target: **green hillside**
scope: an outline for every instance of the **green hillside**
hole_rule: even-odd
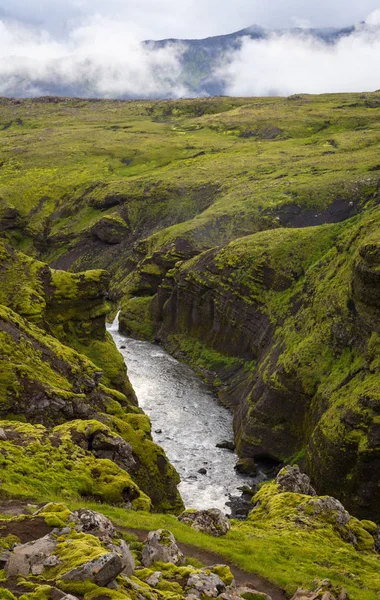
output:
[[[75,507],[97,502],[103,511],[129,526],[152,528],[170,523],[185,540],[212,548],[244,568],[270,578],[291,596],[299,585],[311,588],[313,576],[345,586],[353,600],[374,600],[379,590],[377,540],[380,517],[380,157],[380,93],[274,98],[222,98],[151,102],[91,101],[71,99],[0,100],[0,435],[3,429],[0,499],[63,501]],[[226,538],[218,541],[195,536],[172,518],[145,512],[177,513],[183,508],[176,486],[179,477],[151,436],[149,419],[139,410],[123,361],[105,328],[105,318],[119,309],[121,331],[139,338],[160,341],[170,352],[193,366],[218,392],[222,402],[233,409],[237,452],[242,458],[265,459],[277,464],[298,463],[309,476],[318,494],[337,497],[352,515],[349,525],[339,523],[334,511],[319,513],[305,494],[282,493],[273,483],[265,485],[254,498],[256,505],[246,522],[234,524]],[[257,554],[257,565],[248,562],[252,552]]]

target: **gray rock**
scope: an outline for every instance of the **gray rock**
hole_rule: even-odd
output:
[[[4,551],[0,553],[0,570],[4,569],[6,566],[9,560],[11,553],[10,551]]]
[[[65,580],[82,581],[89,580],[99,586],[104,587],[106,586],[123,571],[124,566],[122,560],[118,554],[114,553],[108,553],[95,560],[86,563],[64,574],[61,579]]]
[[[259,591],[251,588],[245,587],[239,587],[236,591],[237,594],[239,598],[243,598],[245,600],[250,600],[254,594],[254,599],[257,600],[271,600],[271,597],[265,593]]]
[[[7,436],[3,428],[0,428],[0,441],[5,441],[7,440]]]
[[[302,473],[297,465],[293,466],[288,465],[279,472],[276,478],[276,482],[279,486],[280,492],[290,492],[308,495],[315,496],[316,492],[310,484],[310,478],[306,474]]]
[[[100,537],[113,537],[117,531],[110,520],[110,519],[99,513],[89,509],[79,509],[73,513],[77,520],[76,530],[80,532],[82,531]]]
[[[159,582],[162,578],[162,573],[159,571],[155,571],[146,581],[147,584],[152,587],[156,587]]]
[[[120,541],[120,545],[113,545],[114,551],[121,557],[123,565],[123,569],[122,573],[128,576],[133,575],[135,568],[135,562],[132,554],[127,543],[122,539]]]
[[[350,514],[346,511],[344,507],[339,500],[329,496],[325,496],[314,499],[308,501],[307,505],[312,507],[315,515],[320,515],[325,517],[329,521],[337,524],[343,526],[347,525],[351,518]]]
[[[219,537],[225,535],[231,527],[229,519],[218,509],[214,508],[212,509],[196,511],[190,510],[184,511],[177,519],[186,524],[190,525],[194,529],[206,533],[215,537]]]
[[[51,555],[44,561],[43,566],[46,567],[53,567],[59,565],[61,561],[59,559],[56,555]]]
[[[213,573],[199,572],[190,575],[187,582],[187,594],[195,594],[196,596],[205,595],[210,598],[215,598],[226,590],[226,586],[219,576]]]
[[[8,577],[14,577],[21,575],[26,576],[30,574],[39,575],[43,572],[44,567],[44,563],[47,559],[54,551],[57,545],[57,543],[52,536],[49,534],[42,538],[26,544],[16,546],[11,553],[6,567],[7,571]]]
[[[163,562],[167,562],[175,564],[182,564],[184,560],[184,556],[177,545],[174,537],[169,530],[161,529],[160,530],[149,532],[142,553],[142,564],[146,567],[150,567],[153,563],[158,561]]]
[[[324,580],[319,582],[317,587],[315,591],[310,591],[300,588],[295,593],[291,600],[348,600],[348,596],[346,591],[342,586],[334,587],[329,580]]]

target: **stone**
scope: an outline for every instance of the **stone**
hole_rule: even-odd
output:
[[[121,538],[119,545],[113,545],[114,551],[121,557],[123,565],[123,569],[122,573],[127,576],[133,575],[135,568],[135,562],[132,554],[127,543]]]
[[[226,440],[224,440],[216,444],[216,447],[219,448],[223,449],[227,449],[234,452],[236,447],[234,442]]]
[[[115,553],[108,553],[97,559],[88,562],[66,573],[62,576],[62,580],[84,581],[88,580],[101,587],[105,587],[123,571],[123,562],[120,556]]]
[[[116,534],[116,530],[110,519],[101,514],[89,509],[79,509],[73,513],[78,522],[76,526],[76,531],[88,533],[101,537],[107,536],[108,537],[112,537]]]
[[[245,600],[271,600],[271,597],[265,593],[248,587],[240,587],[236,590],[236,594],[237,594],[239,598],[243,598]]]
[[[7,440],[7,436],[3,428],[0,428],[0,441],[5,441]]]
[[[224,583],[219,576],[213,573],[199,572],[190,575],[187,582],[187,586],[188,594],[194,594],[199,597],[204,595],[210,598],[215,598],[225,591],[226,587]]]
[[[152,587],[156,587],[159,582],[162,578],[162,572],[159,571],[155,571],[146,581],[147,584]]]
[[[20,575],[26,576],[30,574],[39,575],[43,572],[45,560],[53,553],[57,545],[57,543],[52,536],[49,534],[41,538],[32,542],[16,546],[11,553],[7,565],[7,571],[8,577],[16,577]]]
[[[108,459],[114,462],[119,466],[129,472],[133,470],[136,465],[136,463],[133,457],[132,446],[121,437],[108,435],[102,432],[97,432],[92,439],[91,446],[91,450],[95,457],[104,459]],[[132,501],[135,498],[131,498]]]
[[[185,511],[178,516],[178,520],[190,526],[194,529],[213,536],[218,537],[225,535],[231,527],[229,520],[219,509],[213,508],[212,509],[196,511],[190,510]]]
[[[242,458],[237,461],[237,462],[234,468],[238,472],[242,474],[244,474],[252,476],[256,475],[257,471],[257,467],[253,458]]]
[[[4,569],[6,566],[9,560],[11,553],[10,551],[4,551],[0,553],[0,570]]]
[[[318,582],[316,591],[310,591],[300,588],[295,593],[291,600],[349,600],[346,590],[342,586],[334,587],[328,579]]]
[[[207,469],[205,468],[200,468],[198,471],[199,474],[203,474],[203,475],[207,474]]]
[[[160,530],[149,532],[143,548],[141,561],[144,566],[148,568],[156,561],[173,563],[175,565],[184,563],[184,556],[178,547],[172,533],[169,530],[161,529]]]
[[[279,486],[280,492],[290,492],[308,495],[315,496],[316,492],[310,483],[310,478],[306,474],[302,473],[297,465],[291,466],[288,465],[279,472],[276,478],[276,482]]]
[[[56,566],[60,564],[60,562],[59,558],[55,555],[51,555],[44,561],[43,566],[46,567],[52,567]]]
[[[315,515],[321,515],[329,521],[341,526],[347,525],[351,518],[350,514],[345,509],[341,502],[335,498],[328,496],[323,496],[316,499],[312,499],[308,501],[307,506],[312,507]]]

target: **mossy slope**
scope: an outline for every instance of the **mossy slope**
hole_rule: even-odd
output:
[[[375,473],[379,473],[379,410],[377,389],[380,383],[378,357],[379,316],[378,281],[380,209],[375,207],[342,224],[300,229],[281,229],[242,238],[221,249],[206,252],[170,272],[152,304],[158,333],[174,351],[184,354],[192,362],[201,366],[197,344],[204,344],[203,358],[209,353],[209,362],[204,365],[224,401],[235,408],[235,432],[239,453],[244,456],[267,456],[283,461],[299,453],[305,455],[305,465],[319,491],[336,495],[353,511],[360,515],[379,519],[380,491]],[[212,357],[212,351],[218,351],[222,358]]]
[[[110,309],[105,300],[108,287],[108,276],[103,270],[72,274],[52,270],[45,264],[29,258],[0,242],[1,261],[0,266],[3,285],[0,295],[0,337],[1,343],[0,416],[11,424],[15,421],[43,424],[48,429],[35,432],[32,425],[22,425],[18,432],[18,446],[33,447],[29,467],[23,467],[22,453],[13,448],[3,450],[8,458],[3,465],[8,483],[2,489],[3,494],[18,494],[50,498],[58,494],[58,481],[61,476],[63,489],[71,487],[64,480],[65,469],[77,473],[79,454],[87,465],[87,475],[83,477],[83,487],[72,485],[72,493],[102,498],[103,492],[95,491],[104,485],[118,503],[123,501],[122,486],[132,478],[139,497],[138,485],[151,496],[155,508],[177,510],[182,506],[176,487],[178,476],[167,460],[162,450],[151,441],[149,419],[141,413],[127,376],[125,364],[105,328],[105,316]],[[60,445],[58,432],[53,428],[69,422],[73,434],[68,434],[68,444],[58,454],[54,452],[54,442]],[[43,485],[38,477],[39,469],[44,473],[50,465],[52,478],[46,476]],[[94,434],[106,429],[95,448]],[[58,455],[68,455],[65,465],[61,464]],[[108,458],[97,466],[91,452],[99,459]],[[30,444],[28,437],[29,426],[33,438],[38,438]],[[120,491],[112,495],[113,485]],[[89,432],[85,433],[88,421]],[[54,473],[58,479],[54,484]]]

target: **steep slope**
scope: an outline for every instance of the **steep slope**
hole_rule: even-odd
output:
[[[366,249],[367,239],[376,235],[379,176],[379,93],[256,99],[216,99],[170,102],[99,102],[51,98],[38,100],[2,101],[1,229],[3,237],[18,248],[64,269],[107,268],[111,275],[110,301],[121,308],[120,324],[123,331],[151,339],[158,337],[206,373],[220,389],[225,401],[235,406],[235,432],[241,456],[263,456],[279,462],[300,453],[319,489],[340,496],[354,513],[378,517],[378,489],[371,482],[371,470],[378,472],[377,400],[372,393],[377,380],[376,354],[377,334],[376,250]],[[76,327],[61,323],[71,303],[69,291],[62,301],[63,313],[49,317],[50,332],[83,353],[86,346]],[[86,350],[91,359],[107,358],[99,345]],[[108,384],[116,381],[110,373]]]
[[[334,494],[359,515],[379,519],[379,451],[379,307],[378,286],[380,209],[375,207],[341,225],[327,225],[322,227],[265,232],[237,240],[224,248],[208,251],[170,272],[153,303],[156,322],[153,327],[175,352],[183,352],[193,363],[209,370],[224,402],[233,407],[235,412],[235,434],[240,455],[250,457],[267,457],[281,462],[295,456],[304,457],[304,464],[319,492]]]
[[[155,508],[176,510],[182,506],[176,487],[178,476],[168,463],[162,450],[151,441],[149,420],[138,408],[135,396],[127,377],[125,365],[105,328],[105,316],[109,310],[105,298],[108,282],[107,273],[96,271],[74,274],[51,270],[47,265],[33,260],[0,242],[0,264],[2,287],[0,294],[0,337],[1,341],[0,418],[4,420],[5,438],[11,442],[3,461],[2,493],[51,498],[60,492],[72,497],[91,496],[114,502],[136,501],[135,505],[149,509],[150,501],[143,491],[150,496]]]

